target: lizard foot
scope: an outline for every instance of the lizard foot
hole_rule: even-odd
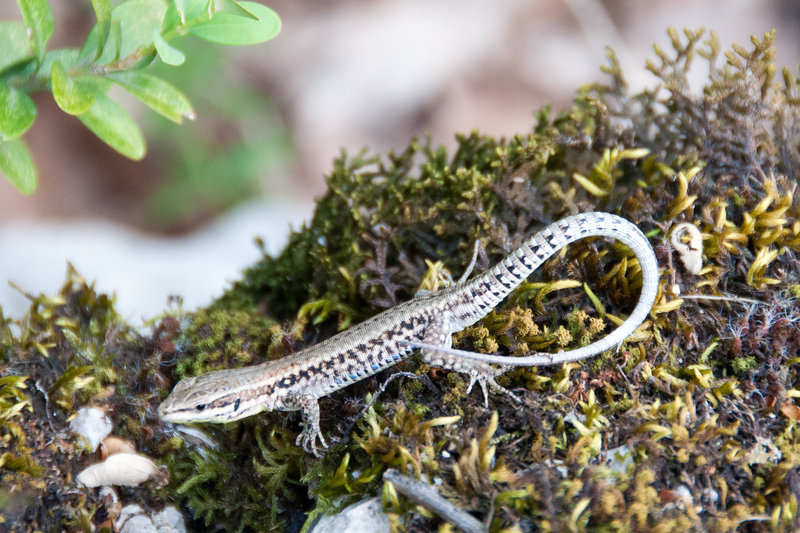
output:
[[[324,451],[328,446],[318,427],[313,427],[310,425],[306,425],[301,433],[297,437],[295,444],[296,446],[300,446],[302,442],[302,448],[308,453],[310,453],[319,458],[322,457],[321,453],[317,451],[316,440],[318,438]]]
[[[488,408],[488,387],[496,392],[507,395],[517,403],[522,401],[512,392],[496,383],[495,377],[503,373],[506,369],[495,369],[486,365],[477,365],[467,372],[471,378],[465,394],[469,394],[476,382],[478,383],[482,390],[484,397],[484,406]]]
[[[308,394],[293,394],[286,397],[284,401],[289,410],[298,409],[302,410],[302,420],[303,430],[297,437],[294,445],[300,445],[302,442],[302,447],[307,453],[311,453],[316,457],[321,457],[321,455],[317,450],[316,442],[318,438],[323,449],[327,448],[327,444],[320,431],[319,418],[319,406],[316,397]]]

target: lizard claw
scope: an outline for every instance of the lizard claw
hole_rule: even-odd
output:
[[[484,396],[484,406],[488,409],[488,391],[487,386],[496,392],[507,395],[513,400],[519,403],[521,400],[512,392],[496,383],[495,376],[503,373],[503,369],[494,369],[487,366],[488,370],[477,367],[474,367],[469,373],[470,377],[470,381],[466,391],[467,396],[470,393],[476,381],[480,386]]]
[[[298,446],[302,443],[302,447],[307,453],[311,453],[316,457],[321,457],[321,454],[317,451],[316,440],[319,439],[323,449],[327,449],[327,444],[321,433],[319,423],[319,406],[317,400],[314,396],[307,394],[296,394],[287,396],[284,400],[284,405],[290,409],[300,409],[302,412],[302,419],[303,431],[296,437],[295,445]]]
[[[302,445],[303,450],[314,455],[314,456],[319,458],[323,456],[317,451],[316,440],[318,438],[324,451],[328,446],[323,436],[318,428],[314,428],[310,426],[306,426],[300,434],[296,437],[295,445],[298,446]]]

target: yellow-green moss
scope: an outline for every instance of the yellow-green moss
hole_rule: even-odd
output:
[[[0,361],[22,378],[0,383],[1,440],[17,470],[4,466],[3,482],[58,477],[51,465],[75,462],[80,452],[35,452],[27,435],[48,431],[32,368],[42,361],[61,365],[46,375],[55,400],[53,425],[62,431],[70,410],[92,400],[112,405],[116,424],[170,468],[170,485],[136,494],[148,502],[174,501],[190,512],[197,530],[213,525],[232,531],[288,530],[367,495],[382,494],[393,524],[413,530],[433,530],[439,523],[381,484],[381,471],[392,466],[433,483],[456,504],[481,516],[493,509],[490,530],[653,531],[706,530],[790,531],[799,529],[796,489],[800,455],[800,352],[800,309],[797,304],[800,267],[799,117],[796,78],[787,70],[776,80],[772,32],[722,57],[714,33],[670,31],[672,50],[658,49],[648,68],[662,81],[664,92],[630,94],[612,53],[608,84],[583,87],[572,108],[553,117],[545,107],[530,132],[505,141],[474,133],[458,136],[455,153],[414,138],[406,150],[381,156],[343,154],[335,162],[311,223],[291,235],[288,247],[277,257],[265,257],[209,309],[160,321],[149,338],[141,338],[118,322],[110,301],[74,277],[56,298],[37,297],[17,339],[0,314]],[[661,290],[647,322],[621,346],[592,360],[553,368],[515,369],[498,379],[524,400],[521,405],[494,393],[486,410],[479,391],[467,395],[464,377],[410,361],[321,400],[322,431],[334,445],[321,461],[294,446],[299,416],[268,413],[231,424],[202,426],[217,448],[185,443],[155,419],[154,408],[177,378],[218,368],[242,366],[292,353],[440,282],[444,271],[460,275],[478,238],[484,251],[477,268],[486,268],[540,226],[577,210],[615,211],[638,224],[653,241],[662,271]],[[636,302],[640,280],[639,264],[625,247],[597,240],[579,242],[547,262],[498,309],[454,338],[456,347],[508,353],[576,348],[597,339],[621,322]],[[665,236],[679,222],[692,222],[703,235],[703,270],[691,276],[671,254]],[[94,494],[68,499],[57,509],[65,524],[84,520]],[[688,90],[687,70],[691,61],[710,61],[709,80],[701,93]],[[414,372],[419,380],[405,376],[379,389],[393,371]],[[39,506],[36,517],[56,516]]]

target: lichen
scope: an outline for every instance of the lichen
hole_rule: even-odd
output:
[[[657,62],[647,63],[663,89],[630,94],[613,53],[609,54],[609,84],[582,87],[571,108],[554,116],[544,107],[530,132],[506,140],[473,133],[459,136],[453,155],[426,139],[413,139],[405,150],[385,155],[344,154],[335,161],[312,221],[291,236],[286,249],[276,257],[265,256],[210,308],[159,320],[150,336],[143,339],[120,323],[107,300],[73,275],[59,296],[32,298],[32,310],[16,338],[0,314],[0,359],[14,379],[0,382],[0,412],[4,453],[4,483],[34,482],[62,490],[80,451],[37,451],[35,439],[63,426],[72,409],[89,402],[111,406],[116,424],[170,469],[170,485],[134,495],[149,502],[175,501],[188,511],[197,530],[264,531],[294,530],[365,496],[381,495],[396,529],[429,531],[442,525],[430,513],[410,504],[380,480],[389,466],[436,485],[440,492],[464,509],[489,520],[491,531],[678,531],[790,531],[799,529],[797,490],[800,459],[800,352],[800,190],[800,122],[797,80],[787,69],[776,78],[773,31],[723,56],[714,33],[670,30],[671,50],[656,48]],[[154,409],[177,378],[284,356],[462,273],[480,240],[478,269],[487,268],[543,224],[585,209],[615,212],[639,225],[654,245],[661,269],[661,287],[648,321],[620,346],[593,359],[552,368],[517,368],[497,379],[523,401],[492,393],[486,409],[480,391],[466,395],[467,378],[411,360],[320,400],[322,431],[334,443],[321,461],[294,446],[299,416],[271,412],[226,425],[202,425],[214,448],[179,435],[155,419]],[[641,283],[639,262],[624,246],[586,239],[550,259],[494,312],[453,338],[457,348],[511,354],[582,347],[617,326],[632,309]],[[104,508],[91,492],[73,491],[63,503],[35,511],[49,524],[99,522]],[[698,274],[687,272],[668,246],[671,227],[690,222],[702,235],[703,263]],[[694,91],[686,73],[703,60],[708,63],[708,83]],[[46,417],[42,391],[52,392],[54,419]]]

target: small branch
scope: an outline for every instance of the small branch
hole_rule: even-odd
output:
[[[762,305],[769,305],[769,302],[743,297],[732,297],[711,295],[695,294],[688,294],[684,295],[679,295],[678,298],[683,299],[712,300],[724,301],[743,304]]]
[[[395,469],[387,469],[383,475],[384,481],[392,483],[397,491],[402,494],[412,502],[429,510],[457,528],[467,533],[486,533],[487,529],[479,520],[453,504],[440,495],[436,489],[427,483],[402,475]]]

